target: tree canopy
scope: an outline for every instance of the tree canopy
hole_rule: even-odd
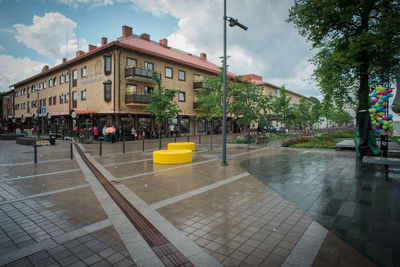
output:
[[[296,0],[290,10],[288,21],[293,23],[297,26],[299,33],[312,43],[313,48],[317,48],[319,51],[312,60],[316,67],[314,76],[324,96],[324,101],[333,102],[340,108],[345,104],[355,104],[359,109],[368,109],[369,89],[378,85],[388,86],[394,77],[395,69],[399,67],[400,43],[400,1],[396,0]]]

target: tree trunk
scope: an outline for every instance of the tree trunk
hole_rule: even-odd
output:
[[[210,135],[210,150],[212,150],[212,143],[213,129],[213,121],[211,120]]]

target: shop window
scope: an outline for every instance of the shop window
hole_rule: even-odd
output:
[[[178,80],[185,81],[185,71],[179,70],[178,73]]]
[[[189,118],[181,118],[180,123],[180,132],[183,133],[189,133],[190,131],[190,122]]]
[[[198,132],[206,132],[206,122],[203,118],[203,120],[198,120]]]
[[[173,69],[169,67],[165,67],[165,77],[168,78],[173,78]]]

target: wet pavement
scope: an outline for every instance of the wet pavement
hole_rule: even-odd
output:
[[[390,210],[384,218],[391,223],[389,228],[393,237],[396,233],[398,206],[398,188],[393,185],[389,195],[373,198],[375,194],[389,193],[389,188],[379,182],[382,170],[369,167],[358,173],[358,181],[354,181],[355,166],[354,152],[310,151],[280,148],[278,140],[265,145],[228,145],[229,167],[220,166],[221,145],[219,136],[213,136],[213,150],[209,150],[211,139],[199,136],[188,139],[197,143],[192,163],[176,165],[160,165],[152,163],[152,151],[158,148],[158,140],[146,141],[144,153],[141,141],[125,143],[126,154],[122,153],[122,141],[116,144],[104,143],[102,147],[103,156],[99,157],[99,144],[79,144],[83,152],[82,157],[75,150],[73,161],[70,157],[69,143],[57,140],[57,146],[39,147],[39,163],[33,164],[32,148],[18,145],[11,141],[0,141],[0,265],[21,266],[133,266],[163,266],[162,255],[167,255],[169,247],[154,248],[152,241],[128,220],[118,205],[103,188],[82,158],[86,158],[120,193],[170,244],[195,266],[361,266],[373,266],[366,256],[380,265],[395,266],[395,257],[383,263],[377,260],[374,253],[359,248],[342,236],[360,237],[356,244],[364,240],[361,234],[351,227],[344,234],[343,218],[358,219],[357,226],[367,219],[369,228],[379,231],[381,224],[362,214],[371,210],[359,210],[359,197],[375,208],[372,212],[380,213],[380,208],[390,202]],[[381,242],[367,232],[368,246],[383,246]],[[392,238],[389,255],[393,255],[398,245]],[[164,149],[174,139],[165,139],[162,144]],[[390,175],[395,179],[396,171],[392,170]],[[362,182],[362,176],[372,177]],[[187,141],[186,136],[176,141]]]

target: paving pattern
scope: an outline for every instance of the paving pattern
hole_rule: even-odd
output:
[[[290,155],[278,155],[273,159],[261,157],[257,159],[244,161],[242,165],[247,171],[251,173],[298,208],[304,211],[312,218],[317,221],[336,235],[379,265],[388,266],[400,266],[400,204],[400,174],[396,169],[390,168],[389,180],[385,182],[385,174],[384,167],[373,165],[363,165],[350,154],[346,154],[322,152],[323,153],[307,153],[301,156]]]

